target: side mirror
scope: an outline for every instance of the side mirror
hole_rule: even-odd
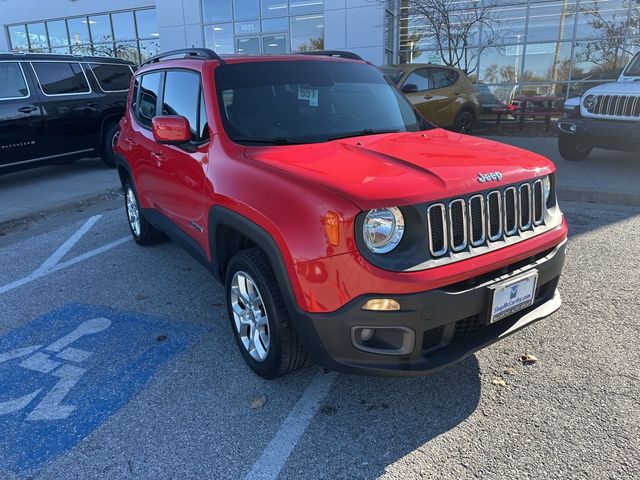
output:
[[[191,133],[189,123],[185,117],[179,116],[157,116],[152,119],[152,130],[155,141],[159,143],[170,144],[181,144],[188,143],[191,139]]]
[[[410,84],[406,84],[402,87],[401,91],[406,94],[419,92],[418,91],[418,88],[416,84],[408,83]]]

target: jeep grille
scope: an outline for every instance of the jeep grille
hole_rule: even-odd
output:
[[[596,95],[596,103],[590,115],[597,116],[602,116],[628,118],[640,118],[640,96],[610,95]]]
[[[474,195],[467,198],[455,198],[446,203],[435,203],[427,207],[427,220],[429,228],[429,248],[433,259],[445,258],[466,251],[494,245],[506,239],[516,240],[528,232],[539,229],[544,223],[546,207],[544,199],[542,180],[534,180],[502,189]]]

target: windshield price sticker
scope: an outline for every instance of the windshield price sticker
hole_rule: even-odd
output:
[[[318,89],[306,88],[299,85],[298,92],[298,100],[307,101],[309,102],[309,106],[316,107],[318,106]]]

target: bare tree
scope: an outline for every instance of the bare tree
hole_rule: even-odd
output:
[[[580,7],[579,11],[583,17],[588,18],[588,23],[593,31],[593,38],[579,43],[579,48],[576,55],[577,62],[589,62],[594,64],[599,71],[610,74],[617,73],[622,67],[624,57],[633,53],[626,48],[624,37],[627,35],[640,32],[640,0],[626,0],[622,2],[620,15],[608,15],[601,10],[601,1],[596,0],[587,6]],[[633,7],[629,10],[629,2]]]
[[[404,5],[408,11],[410,25],[413,32],[414,38],[427,38],[435,42],[437,52],[443,64],[460,68],[468,74],[475,72],[478,64],[478,58],[482,49],[490,48],[497,43],[504,31],[499,18],[499,6],[504,6],[504,0],[405,0]],[[476,48],[478,36],[482,31],[482,45]]]

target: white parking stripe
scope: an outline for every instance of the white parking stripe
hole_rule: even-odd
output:
[[[277,477],[317,411],[322,401],[328,393],[337,376],[335,372],[320,374],[314,378],[276,433],[250,471],[245,477],[245,480],[275,480]]]
[[[33,274],[36,274],[48,271],[52,268],[74,247],[89,230],[103,215],[97,215],[90,218],[62,245],[48,258],[43,263]]]
[[[48,275],[51,273],[64,269],[114,248],[132,239],[131,236],[127,236],[103,246],[90,251],[66,261],[66,262],[59,263],[48,270],[37,271],[26,277],[15,281],[0,288],[0,295]]]

